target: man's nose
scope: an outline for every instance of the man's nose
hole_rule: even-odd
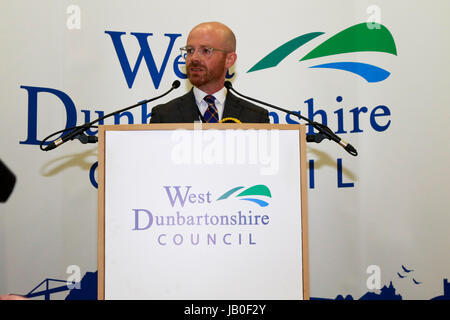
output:
[[[196,60],[197,62],[200,58],[201,59],[202,56],[200,52],[200,49],[196,49],[192,55],[191,58],[191,60]]]

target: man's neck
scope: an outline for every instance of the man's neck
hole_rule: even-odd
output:
[[[224,86],[224,81],[214,84],[207,84],[197,87],[199,89],[204,92],[208,94],[213,94],[216,92],[220,91]]]
[[[194,87],[193,89],[197,102],[198,102],[202,101],[205,96],[209,94],[212,95],[222,103],[224,103],[227,93],[227,91],[224,86],[222,89],[221,89],[217,91],[209,93],[205,92],[197,87]]]

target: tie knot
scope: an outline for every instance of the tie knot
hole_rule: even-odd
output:
[[[204,99],[207,103],[209,105],[214,105],[215,103],[215,97],[212,95],[206,95],[204,98]]]

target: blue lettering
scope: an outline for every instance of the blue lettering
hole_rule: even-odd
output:
[[[334,112],[338,117],[338,130],[334,133],[339,134],[346,133],[346,131],[344,129],[343,108],[342,110],[342,108],[335,111]],[[336,99],[337,102],[342,102],[343,99],[342,96],[338,96]]]
[[[385,125],[381,125],[376,121],[376,117],[380,117],[387,116],[391,115],[389,108],[383,105],[378,106],[372,110],[370,117],[370,122],[373,129],[379,132],[381,132],[387,130],[390,125],[391,121],[390,119]],[[382,111],[382,113],[377,113],[377,109]]]
[[[49,93],[54,95],[60,99],[63,104],[65,108],[67,117],[65,127],[65,129],[76,126],[77,118],[75,105],[69,96],[65,93],[61,91],[54,89],[41,87],[23,86],[19,86],[28,91],[28,126],[27,139],[18,143],[23,144],[40,145],[42,141],[37,139],[37,121],[38,93]],[[47,141],[46,144],[48,144],[52,141]],[[55,140],[59,138],[60,136],[53,139]]]
[[[342,108],[335,111],[334,112],[338,117],[338,130],[334,132],[337,134],[340,134],[347,133],[344,129],[343,108],[342,110]]]
[[[299,124],[299,123],[297,120],[293,120],[291,117],[293,116],[290,114],[286,114],[286,120],[287,124]],[[301,114],[300,111],[293,111],[296,113]],[[295,119],[298,119],[296,116]]]
[[[354,183],[344,183],[343,180],[343,171],[342,160],[343,159],[339,158],[337,160],[337,172],[338,184],[338,188],[350,188],[354,187]]]
[[[353,130],[349,132],[352,132],[350,133],[362,132],[364,131],[360,129],[359,124],[359,114],[362,112],[366,113],[368,111],[367,107],[362,107],[360,108],[354,108],[349,111],[353,113],[353,125],[354,123]]]
[[[91,110],[81,110],[85,115],[85,119],[84,123],[88,123],[91,122],[90,115]],[[88,135],[92,136],[97,134],[98,132],[98,130],[91,130],[91,128],[89,128],[89,129],[85,131]],[[104,116],[104,112],[102,111],[94,111],[98,114],[98,118],[96,118],[96,119],[100,118]],[[102,125],[104,124],[104,120],[100,120],[97,125]]]
[[[314,117],[317,115],[320,115],[321,117],[321,123],[325,125],[327,125],[327,115],[325,111],[320,109],[316,111],[314,111],[314,102],[313,98],[309,99],[304,102],[308,104],[308,118],[312,121],[314,121]],[[310,127],[309,125],[308,134],[314,134],[314,129],[311,125]]]
[[[180,34],[163,34],[167,37],[169,37],[169,44],[167,49],[161,66],[158,71],[153,55],[149,46],[147,38],[153,35],[152,33],[131,33],[138,41],[140,49],[135,65],[132,70],[121,40],[121,36],[126,32],[105,31],[111,38],[128,86],[131,89],[143,58],[144,59],[156,90],[158,89],[160,84],[171,52],[176,39],[182,35]]]
[[[98,166],[98,162],[95,162],[91,167],[89,172],[89,176],[91,184],[96,188],[98,189],[98,184],[95,178],[95,173]]]
[[[279,117],[277,113],[275,112],[269,112],[269,117],[272,117],[273,119],[272,123],[277,124],[279,123]]]
[[[150,120],[149,120],[151,116],[151,112],[148,112],[147,109],[147,103],[146,103],[141,106],[141,114],[142,112],[141,122],[142,124],[146,124],[149,123]]]
[[[315,184],[314,167],[314,160],[309,160],[309,187],[310,189],[314,189],[315,188]]]
[[[120,119],[125,116],[128,120],[128,124],[132,124],[134,123],[134,119],[132,113],[128,111],[127,111],[117,114],[114,115],[114,124],[120,124]]]
[[[179,67],[179,65],[185,65],[186,63],[184,58],[180,55],[176,57],[173,64],[173,69],[176,75],[177,76],[181,79],[187,79],[187,75],[182,72]],[[184,60],[181,60],[182,59]]]

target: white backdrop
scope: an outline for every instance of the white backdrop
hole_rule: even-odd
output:
[[[199,22],[217,20],[230,26],[238,37],[238,61],[232,71],[234,88],[243,93],[309,115],[320,110],[326,113],[328,126],[357,148],[359,157],[352,157],[336,144],[328,141],[308,146],[310,166],[309,214],[311,297],[334,299],[337,295],[350,295],[356,300],[367,292],[381,292],[366,285],[380,275],[380,286],[392,284],[403,299],[429,299],[443,295],[443,280],[450,277],[449,191],[450,133],[446,123],[450,117],[448,86],[450,23],[447,18],[450,7],[449,1],[308,1],[203,1],[190,2],[174,0],[166,2],[132,1],[47,1],[31,2],[22,0],[0,4],[2,14],[1,89],[1,160],[17,175],[17,184],[8,202],[0,204],[0,293],[12,292],[25,294],[47,278],[64,280],[77,275],[67,267],[78,266],[81,278],[86,272],[96,272],[97,194],[90,178],[92,167],[97,160],[96,146],[70,142],[50,152],[41,152],[38,145],[49,133],[86,121],[86,114],[92,120],[102,112],[106,113],[162,93],[184,71],[177,57],[190,29]],[[342,30],[374,19],[387,28],[392,35],[398,55],[383,52],[353,52],[300,61],[309,52]],[[386,69],[391,75],[383,81],[370,83],[358,75],[342,70],[309,68],[318,64],[349,61],[366,63]],[[247,71],[276,48],[297,37],[312,32],[324,32],[294,51],[274,67],[252,72]],[[132,71],[140,60],[134,79],[130,72],[128,85],[126,78],[126,61],[118,58],[119,33],[123,33],[120,40]],[[154,104],[132,111],[134,123],[149,122],[148,113]],[[160,101],[167,101],[189,90],[189,84],[183,79],[181,88]],[[128,123],[130,119],[125,116],[105,123]],[[371,119],[371,112],[379,105],[386,106],[374,112],[384,115]],[[130,33],[149,33],[146,38],[151,54],[145,49],[144,36]],[[54,299],[64,299],[68,291],[50,296]],[[371,265],[381,272],[367,273]],[[286,123],[285,117],[279,113],[279,123]],[[154,62],[156,70],[146,68]],[[139,60],[141,49],[146,59]],[[319,114],[313,120],[322,121]]]

